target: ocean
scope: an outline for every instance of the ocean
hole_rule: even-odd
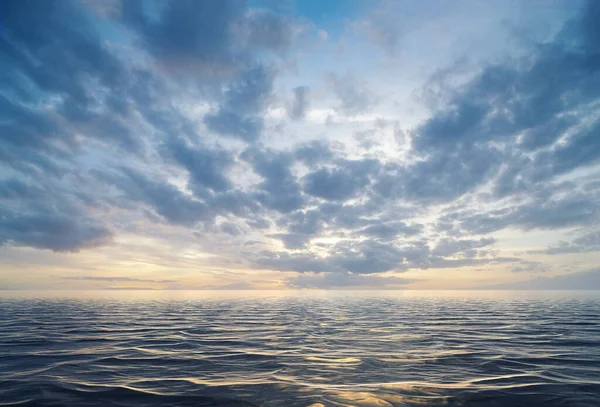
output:
[[[523,292],[451,291],[237,291],[6,291],[0,292],[0,406],[367,406],[371,407],[406,406],[600,406],[600,292],[588,291]]]

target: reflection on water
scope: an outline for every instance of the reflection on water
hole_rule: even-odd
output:
[[[0,406],[252,406],[600,406],[600,292],[182,292],[5,292],[0,293]]]

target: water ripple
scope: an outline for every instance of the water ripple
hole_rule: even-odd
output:
[[[92,297],[80,298],[11,296],[3,293],[0,299],[0,406],[381,406],[600,406],[600,296],[539,295],[521,296],[449,295],[351,294],[331,295],[186,295],[181,298]]]

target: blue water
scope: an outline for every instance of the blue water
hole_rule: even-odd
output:
[[[4,292],[0,293],[0,406],[379,406],[600,406],[600,292],[125,292]]]

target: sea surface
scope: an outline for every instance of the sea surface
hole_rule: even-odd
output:
[[[212,292],[156,291],[34,292],[0,291],[0,406],[368,406],[372,407],[405,406],[600,406],[600,292],[560,292],[366,291]]]

